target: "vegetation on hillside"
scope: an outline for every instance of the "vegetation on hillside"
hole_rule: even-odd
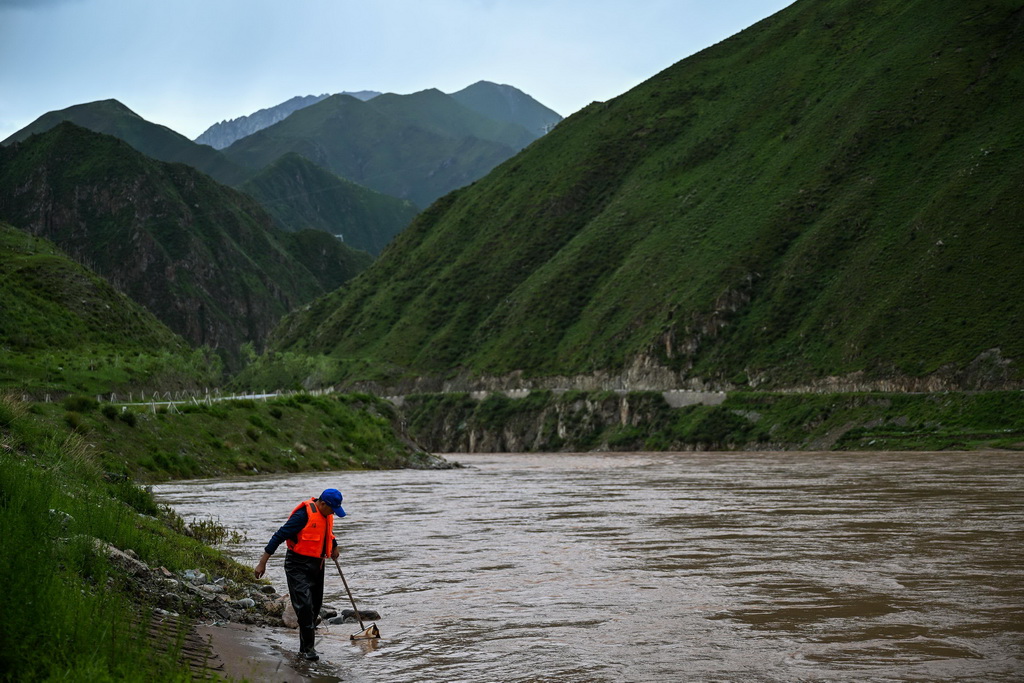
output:
[[[115,290],[109,283],[73,261],[51,243],[0,222],[0,388],[40,397],[46,394],[95,393],[144,388],[167,390],[215,385],[220,381],[221,369],[218,357],[207,349],[194,350],[141,306]]]
[[[937,378],[939,386],[969,388],[1016,386],[1024,379],[1024,298],[1013,295],[1024,281],[1024,261],[1016,256],[1022,228],[1024,97],[1024,9],[1011,0],[965,3],[948,0],[803,0],[724,42],[691,56],[609,103],[593,103],[478,182],[436,202],[396,239],[369,271],[342,289],[291,315],[276,332],[275,351],[331,355],[342,373],[367,365],[375,376],[525,373],[527,377],[620,372],[635,366],[664,368],[677,386],[796,387],[837,376],[866,382]]]
[[[437,466],[443,463],[425,454],[403,436],[397,413],[389,402],[365,394],[320,396],[299,393],[270,400],[237,399],[205,402],[198,400],[174,404],[167,402],[101,403],[87,396],[70,396],[57,403],[33,403],[27,419],[58,434],[76,433],[92,445],[92,456],[102,470],[146,482],[176,479],[264,473]]]
[[[411,222],[418,212],[414,204],[369,189],[343,179],[294,153],[288,153],[265,168],[239,188],[259,201],[283,231],[310,229],[324,231],[343,240],[346,245],[376,256],[402,230]]]
[[[241,344],[249,340],[259,345],[282,314],[354,276],[369,260],[323,232],[300,237],[275,229],[269,216],[249,196],[221,185],[188,166],[154,161],[120,140],[64,122],[49,131],[0,150],[0,218],[27,232],[48,238],[75,259],[107,279],[192,344],[214,347],[232,364]]]

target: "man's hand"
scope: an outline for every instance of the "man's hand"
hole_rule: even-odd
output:
[[[340,554],[340,550],[338,546],[335,546],[332,551],[331,556],[332,560],[337,560]]]
[[[266,565],[271,555],[265,552],[260,559],[254,568],[254,575],[257,579],[261,578],[265,575],[266,571]]]

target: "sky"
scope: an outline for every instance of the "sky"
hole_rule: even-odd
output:
[[[97,100],[115,98],[147,120],[164,125],[192,139],[217,122],[249,114],[299,95],[368,90],[406,94],[434,87],[450,94],[481,80],[512,85],[565,117],[591,103],[616,97],[678,61],[724,39],[787,6],[793,0],[0,0],[0,141],[46,112]]]

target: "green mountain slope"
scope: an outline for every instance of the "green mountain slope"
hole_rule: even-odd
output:
[[[95,392],[159,385],[163,387],[195,386],[216,380],[217,369],[211,374],[204,353],[194,354],[185,341],[159,322],[152,314],[117,291],[109,283],[75,262],[50,242],[0,222],[0,349],[0,387],[22,391]]]
[[[343,179],[294,153],[287,153],[238,188],[259,201],[275,219],[278,226],[285,230],[306,228],[324,231],[333,235],[340,235],[347,246],[377,255],[392,238],[408,225],[417,213],[415,206],[408,202],[369,189]]]
[[[887,380],[898,386],[926,377],[940,385],[988,386],[1021,380],[1024,349],[1024,261],[1018,254],[1024,227],[1024,106],[1024,8],[1008,0],[964,3],[952,0],[803,0],[741,33],[675,65],[613,101],[592,104],[485,178],[433,205],[402,234],[362,278],[291,317],[278,331],[276,348],[364,359],[399,373],[568,375],[629,372],[672,386],[720,385],[789,386],[841,377],[856,381]]]
[[[531,132],[535,137],[539,137],[547,132],[563,119],[560,115],[514,87],[507,85],[501,85],[485,81],[480,81],[461,90],[451,94],[452,98],[468,108],[491,119],[517,124]]]
[[[325,233],[291,235],[273,228],[270,217],[248,196],[218,184],[188,166],[154,161],[116,138],[91,132],[67,122],[46,132],[0,150],[0,218],[19,228],[51,240],[76,259],[107,279],[193,344],[215,347],[232,359],[243,342],[254,341],[258,346],[281,315],[353,276],[368,261]],[[311,243],[316,245],[317,261],[303,264],[297,255],[308,257]]]
[[[4,146],[27,139],[31,135],[45,132],[64,121],[69,121],[93,131],[112,135],[125,141],[144,154],[160,161],[185,163],[202,171],[220,182],[231,185],[238,184],[251,175],[251,171],[237,165],[209,146],[197,144],[164,126],[147,121],[118,101],[113,99],[77,105],[61,110],[46,113],[31,124],[3,141]]]
[[[437,90],[409,95],[382,95],[365,102],[347,95],[335,95],[291,114],[288,118],[238,141],[224,150],[224,154],[240,165],[259,170],[287,153],[294,152],[346,179],[380,192],[425,206],[455,188],[469,184],[512,155],[532,138],[522,127],[488,119],[464,107]]]

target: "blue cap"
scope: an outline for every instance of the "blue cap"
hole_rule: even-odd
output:
[[[335,515],[342,517],[346,516],[346,514],[342,507],[343,496],[339,490],[332,488],[330,488],[323,491],[318,499],[330,506],[333,510]]]

